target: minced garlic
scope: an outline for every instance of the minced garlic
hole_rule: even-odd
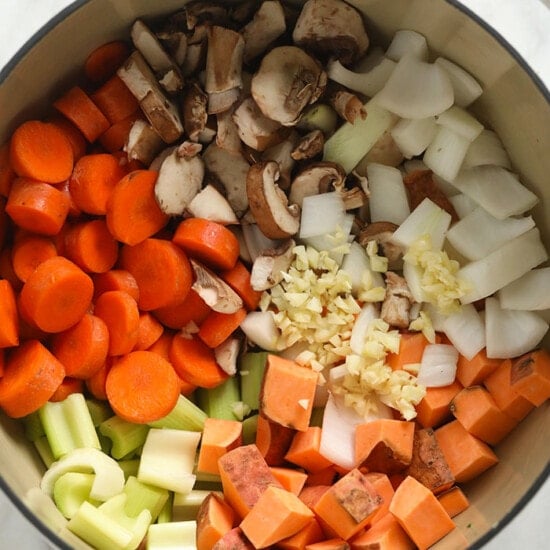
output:
[[[410,322],[409,326],[409,330],[422,332],[426,339],[431,343],[435,343],[435,330],[432,323],[431,319],[429,315],[425,310],[421,310],[417,318]]]

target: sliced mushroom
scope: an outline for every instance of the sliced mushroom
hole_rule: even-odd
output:
[[[221,2],[214,2],[211,0],[206,0],[204,1],[194,1],[185,6],[185,12],[187,28],[189,30],[194,29],[197,25],[207,23],[211,25],[214,24],[221,24],[226,21],[227,21],[228,13],[227,7]]]
[[[233,88],[222,92],[211,92],[208,96],[208,114],[219,114],[229,110],[236,104],[240,96],[240,88]]]
[[[265,150],[262,154],[260,160],[265,161],[270,160],[275,161],[279,164],[280,175],[278,184],[280,188],[286,191],[290,187],[291,181],[291,174],[296,162],[292,156],[292,152],[293,152],[299,139],[299,135],[294,131],[283,141]]]
[[[353,187],[348,189],[345,188],[340,191],[344,204],[345,210],[354,210],[360,208],[362,208],[368,203],[366,195],[363,190],[358,187]]]
[[[390,222],[375,222],[367,225],[360,233],[358,237],[358,242],[363,246],[367,246],[368,242],[373,241],[377,242],[384,256],[388,259],[390,266],[395,266],[402,258],[404,252],[402,248],[392,242],[391,238],[394,232],[399,227],[395,224]]]
[[[162,164],[167,157],[175,151],[176,146],[169,146],[171,147],[166,147],[159,152],[151,162],[149,166],[149,170],[159,171]]]
[[[288,205],[288,199],[284,192],[278,187],[277,182],[279,178],[279,168],[277,163],[272,161],[265,161],[251,166],[247,176],[247,192],[250,208],[261,231],[270,239],[281,239],[288,238],[296,234],[299,230],[300,208],[295,204]]]
[[[208,118],[207,108],[208,96],[195,81],[187,89],[182,102],[184,126],[185,131],[190,140],[194,141],[198,141],[201,133],[205,129]]]
[[[303,50],[294,46],[282,46],[273,49],[263,57],[259,69],[252,78],[251,89],[252,96],[265,116],[280,123],[285,126],[291,126],[297,123],[304,108],[318,99],[326,86],[327,77],[320,64]]]
[[[361,14],[349,4],[341,0],[308,0],[304,5],[293,31],[293,39],[295,43],[322,56],[330,55],[340,60],[342,64],[348,65],[364,55],[369,45],[369,40]]]
[[[240,227],[242,231],[243,240],[251,262],[255,261],[256,258],[266,250],[276,248],[281,244],[281,241],[267,238],[254,220],[249,223],[245,223],[242,218]]]
[[[344,89],[338,89],[329,96],[331,104],[340,117],[353,125],[358,118],[364,120],[367,116],[367,112],[362,101],[360,100],[358,96]]]
[[[265,0],[254,15],[252,19],[242,30],[242,34],[245,41],[244,54],[244,62],[248,63],[267,50],[268,46],[286,31],[286,22],[283,8],[278,0]]]
[[[154,190],[156,199],[161,209],[168,215],[182,215],[189,204],[201,188],[204,175],[204,164],[201,158],[197,153],[202,146],[193,142],[185,142],[165,158],[161,165]]]
[[[181,67],[184,63],[187,51],[187,37],[185,33],[177,30],[170,30],[158,33],[157,32],[157,37],[168,51],[170,55],[177,65]]]
[[[316,129],[303,136],[291,154],[292,158],[295,160],[309,160],[322,153],[325,140],[323,132],[318,129]]]
[[[207,45],[206,38],[205,40],[194,43],[188,42],[185,58],[181,66],[181,70],[184,77],[188,77],[199,72],[204,65],[206,59]]]
[[[386,287],[386,292],[384,300],[382,304],[380,317],[385,321],[392,326],[403,329],[408,328],[410,321],[410,309],[414,299],[404,278],[389,270],[385,275]]]
[[[192,286],[193,290],[215,311],[221,313],[234,313],[244,306],[242,300],[239,296],[232,288],[219,277],[206,267],[195,260],[189,259],[195,276],[195,280]]]
[[[242,339],[237,337],[230,337],[214,349],[214,353],[216,361],[220,368],[230,376],[236,375],[237,370],[237,362],[242,345]]]
[[[345,172],[341,166],[337,163],[321,161],[309,164],[297,174],[293,180],[290,188],[289,197],[290,202],[301,206],[305,197],[327,192],[332,189],[338,189],[343,187],[346,176]]]
[[[239,221],[226,198],[213,186],[208,184],[199,192],[193,198],[188,205],[187,210],[193,217],[207,219],[223,225],[238,224]]]
[[[237,126],[233,118],[234,109],[230,108],[220,113],[218,113],[216,117],[217,121],[217,125],[216,144],[221,148],[233,153],[240,153],[242,149],[242,142],[241,142]]]
[[[130,130],[124,150],[127,154],[129,159],[139,161],[148,167],[154,159],[163,148],[165,144],[158,134],[149,123],[141,119],[137,119],[133,124]]]
[[[278,247],[265,250],[256,257],[252,266],[250,283],[253,289],[259,291],[263,291],[273,287],[283,280],[283,275],[289,268],[292,262],[294,255],[293,250],[296,244],[293,239],[289,239]]]

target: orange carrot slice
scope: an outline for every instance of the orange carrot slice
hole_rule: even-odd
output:
[[[54,243],[49,237],[31,234],[27,234],[16,240],[12,247],[12,264],[14,272],[21,281],[26,281],[32,272],[44,261],[58,255],[56,247]]]
[[[19,321],[15,293],[12,286],[9,281],[0,279],[0,348],[15,346],[19,345]]]
[[[101,45],[93,50],[86,59],[84,65],[84,72],[86,77],[92,82],[97,83],[105,81],[112,76],[128,56],[130,52],[130,47],[126,42],[119,40],[115,40]]]
[[[248,310],[252,310],[257,309],[262,293],[253,289],[250,282],[251,273],[241,261],[237,261],[233,268],[220,273],[221,278],[240,296],[244,304]]]
[[[137,342],[134,348],[136,350],[148,350],[159,339],[165,329],[160,322],[149,312],[140,312],[139,319],[138,337]]]
[[[71,145],[73,152],[74,163],[85,154],[88,144],[83,134],[75,125],[62,115],[56,115],[47,121],[60,129],[65,134]]]
[[[132,127],[135,121],[143,116],[140,110],[138,110],[123,119],[112,124],[98,139],[100,144],[108,151],[112,153],[122,151],[128,139]]]
[[[211,309],[195,291],[191,289],[183,301],[159,308],[154,310],[155,316],[167,327],[174,329],[180,329],[186,326],[188,323],[193,322],[199,327],[209,314]]]
[[[135,97],[120,78],[115,73],[91,95],[91,98],[111,124],[121,121],[139,109],[139,103]]]
[[[126,292],[136,300],[136,303],[139,299],[139,289],[134,276],[126,270],[118,269],[111,269],[109,271],[92,275],[94,283],[94,297],[96,298],[104,292],[111,290],[121,290]]]
[[[63,401],[70,395],[76,393],[83,393],[84,385],[83,380],[69,377],[65,377],[61,383],[53,394],[48,401],[55,402]]]
[[[210,347],[215,348],[224,342],[233,332],[237,330],[247,314],[246,308],[241,308],[235,312],[229,314],[211,311],[201,324],[198,334],[202,341]]]
[[[10,161],[10,145],[9,142],[0,146],[0,195],[6,197],[8,196],[12,181],[16,176]]]

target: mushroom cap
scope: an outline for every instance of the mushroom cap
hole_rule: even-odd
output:
[[[341,166],[336,163],[325,161],[310,163],[297,174],[292,181],[289,196],[290,201],[301,206],[304,198],[313,195],[326,192],[332,189],[342,188],[346,177],[345,172]]]

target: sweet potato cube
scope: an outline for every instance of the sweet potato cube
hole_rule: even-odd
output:
[[[299,495],[303,488],[307,479],[307,475],[305,472],[295,469],[282,467],[270,466],[270,469],[276,479],[280,482],[284,489],[293,493]]]
[[[282,550],[304,550],[309,545],[324,540],[325,536],[318,522],[315,518],[312,518],[307,525],[295,534],[278,542],[277,547]]]
[[[216,543],[212,548],[212,550],[226,550],[230,548],[232,550],[256,550],[252,544],[246,537],[240,528],[241,527],[235,527],[228,532],[220,539]]]
[[[285,454],[289,448],[295,434],[296,430],[290,428],[282,425],[276,422],[272,421],[260,414],[258,416],[255,443],[268,465],[273,466],[283,465],[285,461]]]
[[[307,506],[313,509],[316,504],[323,494],[331,488],[331,485],[313,485],[309,486],[305,486],[300,492],[298,496]]]
[[[389,506],[395,491],[388,475],[380,472],[366,472],[365,477],[373,486],[382,499],[381,506],[372,516],[369,522],[370,525],[374,524],[387,514],[389,510]]]
[[[416,420],[425,428],[437,427],[449,419],[451,415],[450,405],[453,398],[463,387],[456,379],[452,384],[442,387],[430,387],[426,389],[426,393],[424,397],[418,404],[416,408],[417,415]]]
[[[441,503],[451,518],[455,517],[457,515],[469,507],[469,501],[465,494],[457,485],[446,491],[438,495],[438,499]]]
[[[197,470],[204,473],[219,474],[218,459],[232,449],[241,446],[242,442],[242,426],[241,422],[230,420],[214,418],[207,418],[205,421],[198,459]]]
[[[432,492],[413,477],[407,476],[397,489],[390,505],[390,510],[401,526],[420,550],[426,549],[439,540],[456,527],[454,523],[436,497]]]
[[[259,549],[268,547],[295,534],[306,526],[314,516],[313,512],[294,494],[278,487],[269,486],[261,495],[256,503],[240,524],[242,530],[255,547]]]
[[[333,464],[319,452],[321,437],[321,428],[317,426],[309,426],[306,431],[296,432],[293,438],[289,448],[285,456],[286,460],[296,465],[300,466],[309,472],[314,473],[321,471]]]
[[[351,550],[414,550],[415,545],[396,519],[392,514],[387,514],[364,532],[358,534],[349,541]]]
[[[546,399],[550,398],[550,353],[544,349],[539,349],[528,353],[515,360],[512,365],[511,372],[511,383],[514,390],[536,406],[540,406]]]
[[[217,493],[212,492],[204,499],[199,508],[197,516],[196,540],[197,550],[209,550],[227,533],[232,529],[235,518],[235,514],[233,510],[224,500],[222,495]]]
[[[368,480],[358,469],[354,469],[340,479],[325,492],[321,496],[314,506],[313,510],[339,537],[346,540],[366,526],[375,512],[379,509],[382,503],[382,499]]]
[[[305,550],[349,550],[350,548],[349,544],[346,541],[339,538],[332,538],[326,540],[310,544],[305,547]]]
[[[492,372],[498,368],[502,360],[487,357],[485,348],[480,351],[472,358],[468,360],[460,354],[457,363],[456,379],[465,387],[481,384]]]
[[[309,425],[318,378],[318,374],[310,369],[299,365],[293,361],[269,354],[267,361],[260,397],[260,411],[265,417],[286,427],[300,431],[305,431]]]
[[[371,471],[390,473],[401,471],[409,465],[412,457],[414,430],[414,423],[406,421],[387,419],[378,419],[357,425],[355,435],[355,460],[357,465],[365,466]]]

